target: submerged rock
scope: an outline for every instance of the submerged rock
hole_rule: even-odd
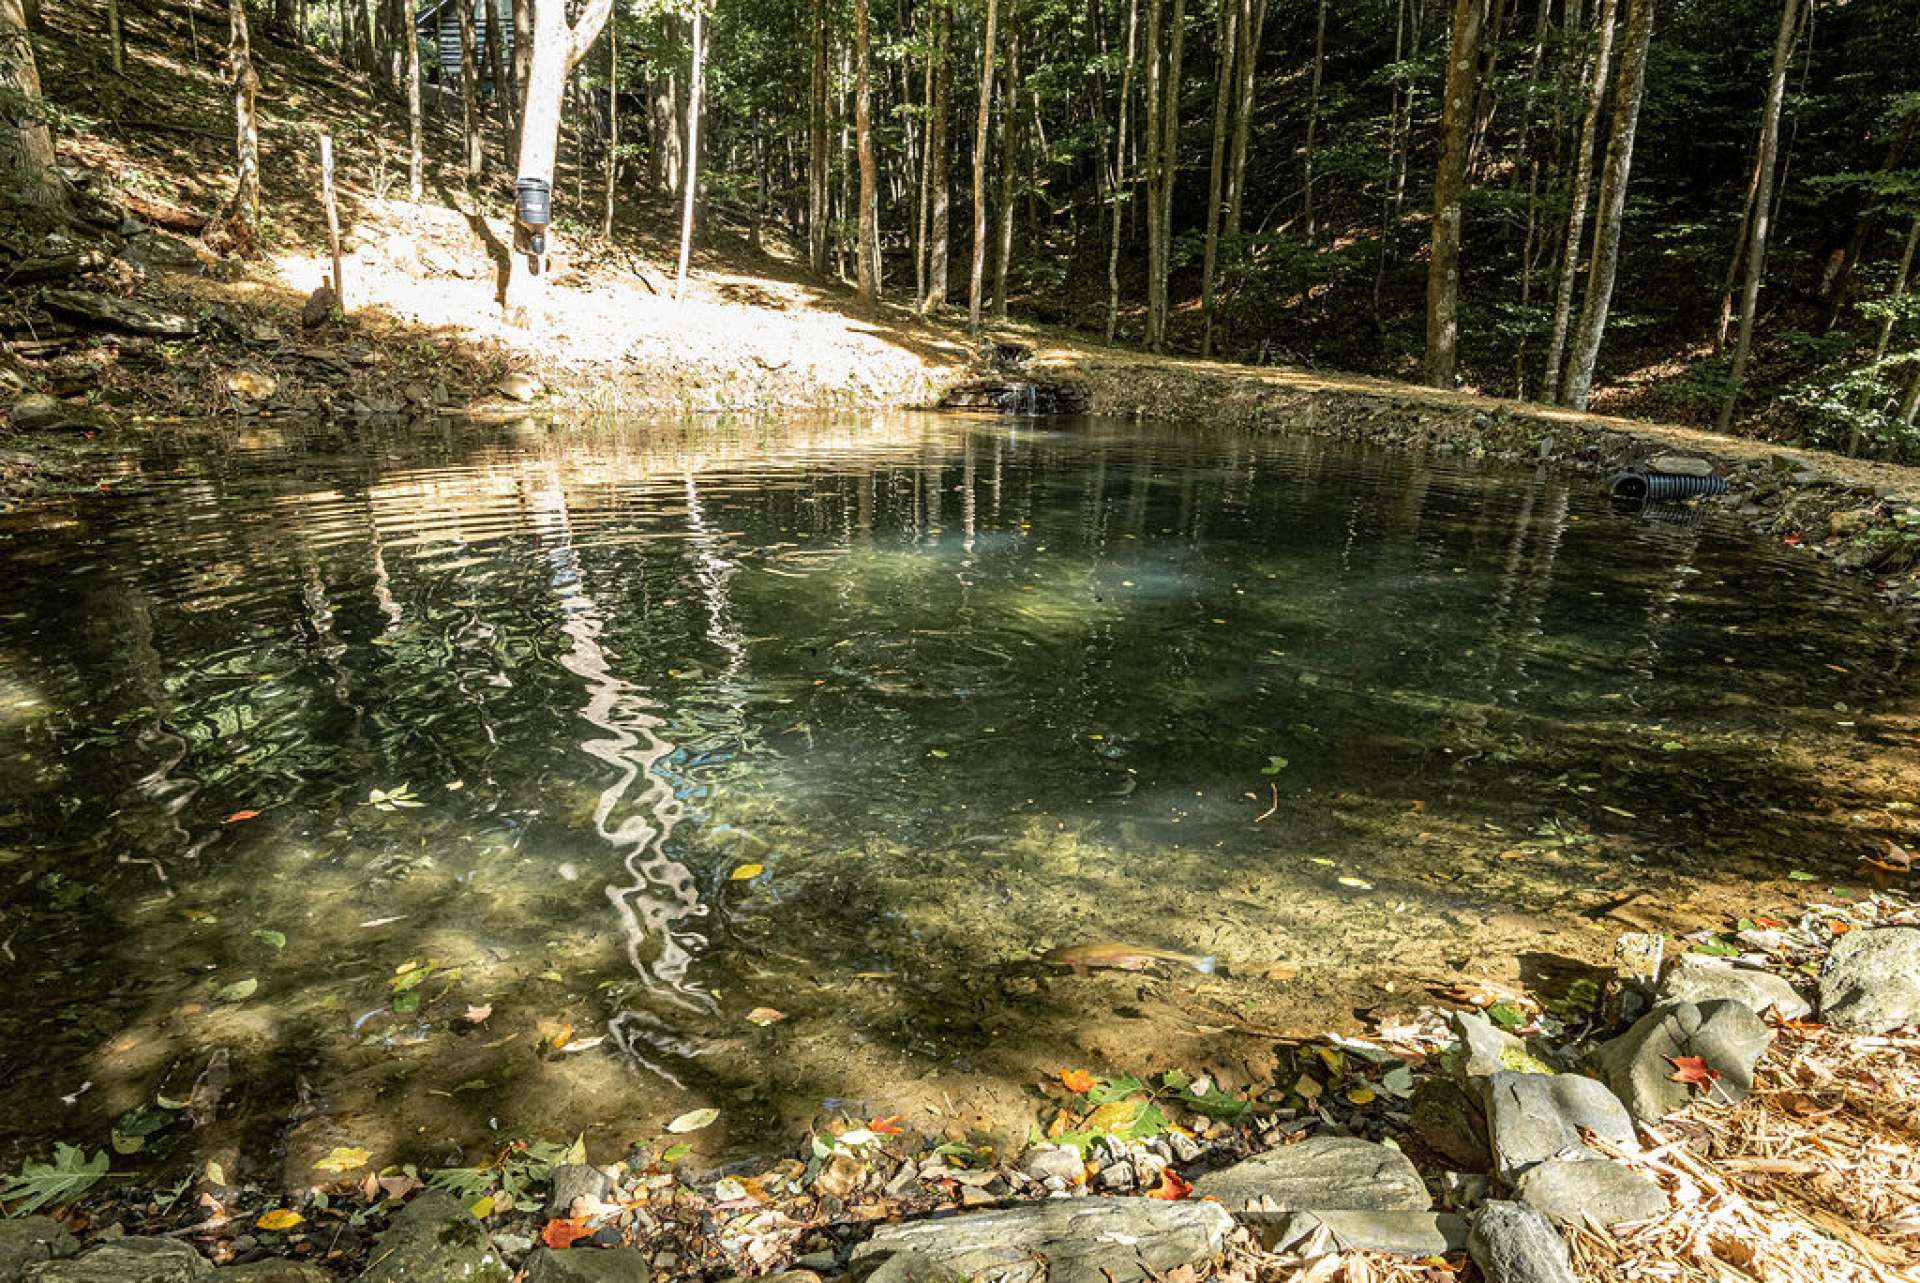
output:
[[[1432,1201],[1413,1163],[1397,1149],[1356,1138],[1315,1137],[1248,1158],[1230,1167],[1201,1176],[1193,1182],[1196,1198],[1214,1198],[1231,1211],[1354,1210],[1397,1211],[1426,1211]]]
[[[1486,1108],[1494,1170],[1509,1182],[1533,1165],[1557,1157],[1587,1153],[1580,1131],[1585,1128],[1624,1144],[1635,1141],[1634,1125],[1626,1108],[1603,1083],[1575,1074],[1549,1075],[1502,1072],[1486,1080]]]
[[[1658,993],[1659,1002],[1689,1002],[1697,1004],[1714,1000],[1733,1000],[1757,1015],[1763,1014],[1770,1008],[1777,1009],[1784,1019],[1796,1019],[1810,1014],[1812,1007],[1785,978],[1771,972],[1738,966],[1727,959],[1689,953],[1674,959],[1660,985]]]
[[[1320,1249],[1344,1251],[1371,1250],[1420,1257],[1437,1256],[1466,1247],[1468,1232],[1466,1220],[1456,1214],[1421,1211],[1341,1211],[1329,1210],[1255,1214],[1248,1222],[1266,1250],[1276,1252],[1309,1248],[1318,1256]]]
[[[23,1278],[29,1283],[190,1283],[212,1273],[214,1267],[193,1248],[176,1240],[148,1237],[129,1237],[100,1244],[81,1255],[28,1266]]]
[[[394,1219],[373,1255],[373,1262],[360,1277],[362,1283],[507,1283],[511,1273],[493,1252],[483,1225],[451,1194],[429,1190],[418,1195]]]
[[[0,1283],[14,1283],[29,1266],[73,1256],[78,1252],[78,1241],[58,1222],[46,1216],[28,1216],[15,1219],[0,1219]]]
[[[981,1283],[1137,1283],[1185,1265],[1198,1266],[1219,1254],[1234,1223],[1223,1207],[1206,1201],[1170,1202],[1130,1197],[1093,1199],[1054,1199],[986,1212],[884,1226],[854,1252],[855,1261],[887,1257],[903,1251],[914,1251],[933,1263]]]
[[[1514,1184],[1514,1195],[1560,1225],[1595,1224],[1605,1229],[1620,1223],[1653,1219],[1669,1210],[1668,1198],[1660,1188],[1640,1173],[1600,1155],[1547,1160],[1524,1172]]]
[[[1848,933],[1833,948],[1820,983],[1821,1017],[1828,1023],[1844,1029],[1870,1033],[1882,1033],[1920,1022],[1920,928],[1888,927]]]
[[[1468,1241],[1469,1255],[1489,1283],[1575,1283],[1568,1250],[1563,1239],[1539,1211],[1516,1202],[1496,1201],[1485,1204],[1474,1218]]]
[[[1737,1001],[1718,999],[1702,1003],[1680,1002],[1659,1005],[1622,1034],[1595,1050],[1593,1062],[1636,1120],[1653,1122],[1704,1097],[1720,1104],[1738,1103],[1751,1092],[1754,1066],[1771,1041],[1772,1032],[1753,1012]],[[1709,1091],[1702,1093],[1688,1083],[1672,1081],[1677,1057],[1699,1057],[1720,1075]]]

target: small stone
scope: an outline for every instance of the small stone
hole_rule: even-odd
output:
[[[537,376],[522,372],[510,372],[496,382],[494,390],[507,399],[524,404],[534,401],[543,391],[543,384]]]
[[[1920,1022],[1920,928],[1886,927],[1847,933],[1833,947],[1820,983],[1821,1018],[1839,1028],[1868,1033],[1883,1033]]]
[[[964,1283],[962,1276],[925,1254],[915,1251],[900,1251],[891,1254],[866,1278],[865,1283]]]
[[[1770,1008],[1776,1009],[1783,1019],[1797,1019],[1811,1014],[1811,1006],[1784,977],[1767,971],[1739,966],[1727,959],[1686,952],[1673,959],[1657,993],[1660,1002],[1702,1002],[1720,999],[1734,1001],[1761,1016]]]
[[[1680,1002],[1659,1005],[1619,1036],[1596,1049],[1592,1061],[1635,1119],[1651,1123],[1702,1098],[1722,1105],[1741,1101],[1751,1092],[1753,1068],[1771,1041],[1772,1033],[1762,1021],[1741,1003],[1720,998],[1702,1003]],[[1672,1080],[1675,1057],[1699,1057],[1720,1075],[1707,1093],[1699,1093],[1692,1085]]]
[[[360,1276],[361,1283],[508,1283],[510,1273],[491,1248],[485,1228],[458,1199],[442,1191],[430,1190],[417,1195],[394,1218],[373,1255],[373,1263]]]
[[[602,1201],[608,1192],[610,1183],[603,1171],[590,1165],[569,1163],[555,1166],[550,1173],[550,1191],[547,1207],[549,1217],[564,1218],[569,1216],[575,1200],[583,1197],[594,1203]]]
[[[1595,1224],[1604,1230],[1620,1223],[1650,1220],[1669,1211],[1668,1197],[1647,1178],[1616,1162],[1598,1155],[1546,1161],[1524,1172],[1514,1184],[1514,1196],[1543,1213],[1557,1225]]]
[[[1656,472],[1697,477],[1708,477],[1713,475],[1713,466],[1710,461],[1698,457],[1673,454],[1661,454],[1649,459],[1649,467]]]
[[[1006,1283],[1139,1283],[1184,1266],[1200,1267],[1221,1253],[1234,1221],[1219,1204],[1192,1200],[1169,1203],[1137,1196],[1116,1198],[1052,1199],[957,1216],[884,1225],[854,1251],[855,1263],[911,1250],[967,1278]]]
[[[1125,1192],[1136,1188],[1136,1177],[1131,1161],[1116,1161],[1099,1171],[1094,1180],[1095,1187],[1101,1190],[1111,1192]]]
[[[132,1236],[97,1244],[82,1255],[46,1261],[28,1266],[23,1277],[27,1283],[190,1283],[212,1273],[214,1267],[190,1246],[174,1240]]]
[[[1037,1179],[1057,1178],[1071,1184],[1079,1180],[1083,1174],[1084,1164],[1078,1153],[1071,1148],[1051,1146],[1031,1151],[1027,1157],[1024,1169],[1027,1174]]]
[[[28,1266],[74,1256],[78,1250],[77,1240],[58,1222],[46,1216],[28,1216],[15,1219],[0,1219],[0,1283],[15,1283]]]
[[[1170,1154],[1175,1162],[1190,1163],[1199,1158],[1204,1152],[1203,1148],[1193,1137],[1178,1132],[1168,1133],[1167,1140]]]
[[[270,375],[251,370],[234,371],[226,380],[226,386],[229,393],[243,402],[259,403],[268,401],[277,390],[277,381]]]
[[[541,1248],[532,1255],[527,1266],[527,1283],[649,1283],[651,1275],[646,1258],[641,1251],[632,1248],[616,1247],[603,1249],[575,1248],[563,1251]]]
[[[1450,1213],[1398,1211],[1296,1211],[1277,1214],[1253,1213],[1243,1218],[1266,1250],[1274,1252],[1309,1249],[1301,1254],[1319,1255],[1322,1248],[1339,1251],[1371,1250],[1419,1257],[1438,1256],[1465,1248],[1469,1231],[1465,1219]]]
[[[1486,1080],[1486,1108],[1494,1171],[1510,1181],[1531,1165],[1565,1154],[1586,1152],[1580,1131],[1585,1127],[1620,1143],[1635,1141],[1634,1125],[1622,1103],[1600,1082],[1576,1074],[1546,1075],[1502,1072]]]
[[[1431,1199],[1412,1162],[1397,1149],[1360,1139],[1318,1136],[1255,1156],[1227,1168],[1201,1176],[1194,1183],[1195,1198],[1214,1198],[1233,1212],[1255,1207],[1269,1211],[1322,1210],[1422,1211],[1430,1207]]]
[[[1489,1283],[1575,1283],[1566,1242],[1539,1211],[1518,1202],[1495,1201],[1485,1204],[1475,1216],[1468,1241],[1469,1255]]]
[[[1441,1205],[1447,1210],[1464,1213],[1473,1210],[1487,1199],[1491,1191],[1491,1181],[1484,1175],[1450,1171],[1442,1173],[1439,1179]]]

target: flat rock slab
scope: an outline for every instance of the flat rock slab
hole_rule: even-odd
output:
[[[1700,1003],[1715,1000],[1735,1001],[1757,1015],[1776,1008],[1784,1019],[1797,1019],[1811,1014],[1812,1007],[1786,979],[1774,973],[1735,965],[1726,959],[1697,954],[1682,954],[1673,960],[1658,989],[1657,1001]]]
[[[891,1254],[865,1279],[864,1283],[967,1283],[963,1275],[919,1252],[902,1251]]]
[[[1510,1181],[1532,1165],[1563,1155],[1587,1153],[1581,1132],[1584,1127],[1623,1144],[1635,1141],[1633,1121],[1625,1107],[1603,1083],[1577,1074],[1550,1075],[1502,1072],[1486,1079],[1486,1115],[1495,1171]]]
[[[637,1248],[615,1248],[605,1249],[574,1247],[560,1252],[545,1248],[538,1248],[527,1263],[526,1283],[649,1283],[651,1273],[647,1257]]]
[[[1593,1062],[1635,1119],[1651,1123],[1703,1099],[1724,1105],[1741,1101],[1751,1092],[1754,1067],[1772,1039],[1772,1032],[1759,1017],[1739,1002],[1723,999],[1696,1004],[1687,1001],[1657,1006],[1624,1033],[1596,1049]],[[1677,1057],[1699,1057],[1720,1075],[1707,1093],[1672,1079]]]
[[[1859,1032],[1882,1033],[1920,1022],[1920,928],[1890,927],[1851,932],[1841,938],[1832,950],[1820,984],[1821,1016],[1830,1025]]]
[[[1468,1229],[1465,1219],[1450,1213],[1391,1211],[1296,1211],[1283,1213],[1253,1213],[1244,1218],[1266,1250],[1318,1255],[1331,1251],[1371,1250],[1417,1257],[1439,1256],[1466,1248]]]
[[[977,1213],[884,1226],[854,1252],[855,1261],[911,1250],[967,1278],[990,1283],[1137,1283],[1185,1265],[1199,1265],[1217,1256],[1233,1226],[1232,1217],[1218,1204],[1197,1201],[1165,1202],[1143,1198],[1054,1199]]]
[[[1231,1211],[1355,1210],[1426,1211],[1432,1202],[1415,1166],[1400,1150],[1356,1138],[1314,1137],[1251,1158],[1194,1180],[1194,1197],[1216,1199]]]
[[[334,1283],[327,1271],[311,1263],[283,1258],[266,1258],[245,1264],[223,1268],[219,1272],[219,1283]]]
[[[71,321],[155,337],[187,337],[195,333],[196,325],[191,319],[136,301],[78,290],[48,289],[41,294],[42,303],[50,311]]]
[[[1468,1241],[1468,1252],[1488,1283],[1575,1283],[1566,1242],[1539,1211],[1517,1202],[1490,1201],[1481,1207],[1474,1219]]]
[[[1671,1210],[1667,1195],[1650,1180],[1627,1167],[1601,1156],[1548,1160],[1524,1172],[1513,1185],[1516,1198],[1541,1212],[1554,1224],[1563,1226],[1593,1224],[1605,1230],[1617,1224],[1653,1219]]]
[[[15,1219],[0,1219],[0,1283],[17,1283],[29,1266],[73,1256],[78,1252],[78,1241],[58,1222],[46,1216],[28,1216]]]
[[[23,1277],[30,1283],[192,1283],[213,1273],[213,1266],[189,1245],[174,1240],[146,1237],[130,1237],[103,1243],[80,1255],[29,1266]]]
[[[363,1283],[507,1283],[512,1273],[492,1250],[485,1228],[455,1197],[442,1191],[430,1190],[419,1194],[398,1214],[374,1248],[367,1268],[360,1277]]]

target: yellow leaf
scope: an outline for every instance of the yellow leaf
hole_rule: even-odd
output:
[[[1344,1055],[1339,1050],[1324,1047],[1316,1048],[1316,1054],[1332,1073],[1339,1075],[1345,1073]]]
[[[495,1202],[493,1196],[487,1194],[468,1206],[470,1214],[479,1219],[485,1219],[493,1213]]]
[[[1322,1093],[1324,1089],[1322,1084],[1312,1076],[1302,1073],[1294,1085],[1293,1091],[1310,1102],[1318,1098]]]
[[[756,863],[751,863],[735,867],[730,876],[731,880],[738,881],[750,880],[761,875],[764,870],[764,865]]]
[[[1346,1094],[1348,1101],[1357,1106],[1362,1106],[1372,1103],[1376,1098],[1375,1092],[1365,1087],[1356,1087],[1349,1090]]]
[[[340,1173],[357,1169],[366,1165],[372,1156],[369,1150],[355,1147],[336,1147],[327,1155],[313,1164],[317,1170]]]
[[[276,1209],[266,1212],[257,1218],[256,1225],[260,1229],[270,1231],[282,1231],[291,1229],[304,1223],[305,1219],[302,1215],[289,1209]]]
[[[1096,1132],[1109,1132],[1132,1123],[1144,1102],[1137,1099],[1126,1099],[1110,1102],[1095,1109],[1085,1121],[1084,1129]]]
[[[217,1161],[209,1161],[206,1166],[205,1175],[207,1182],[216,1186],[224,1186],[226,1182],[223,1167]]]

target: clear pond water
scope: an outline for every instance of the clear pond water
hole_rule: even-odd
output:
[[[714,1103],[724,1120],[698,1138],[710,1157],[787,1146],[790,1129],[821,1109],[1019,1112],[1026,1083],[1060,1063],[1233,1055],[1216,1041],[1339,1026],[1418,979],[1533,947],[1573,962],[1604,957],[1613,932],[1592,919],[1609,902],[1774,884],[1790,869],[1849,857],[1824,763],[1873,757],[1871,696],[1897,680],[1905,649],[1859,590],[1708,518],[1656,521],[1612,512],[1591,480],[1265,436],[1087,421],[1037,424],[920,415],[752,428],[419,427],[365,436],[293,429],[149,445],[101,495],[9,518],[0,530],[0,1160],[68,1139],[98,1145],[128,1112],[186,1099],[216,1054],[228,1061],[218,1117],[195,1133],[176,1112],[149,1151],[228,1154],[246,1172],[300,1179],[332,1144],[445,1163],[514,1135],[593,1135],[598,1152],[654,1136],[680,1110]],[[1219,956],[1223,973],[1073,977],[1036,962],[1049,947],[1105,937]]]

